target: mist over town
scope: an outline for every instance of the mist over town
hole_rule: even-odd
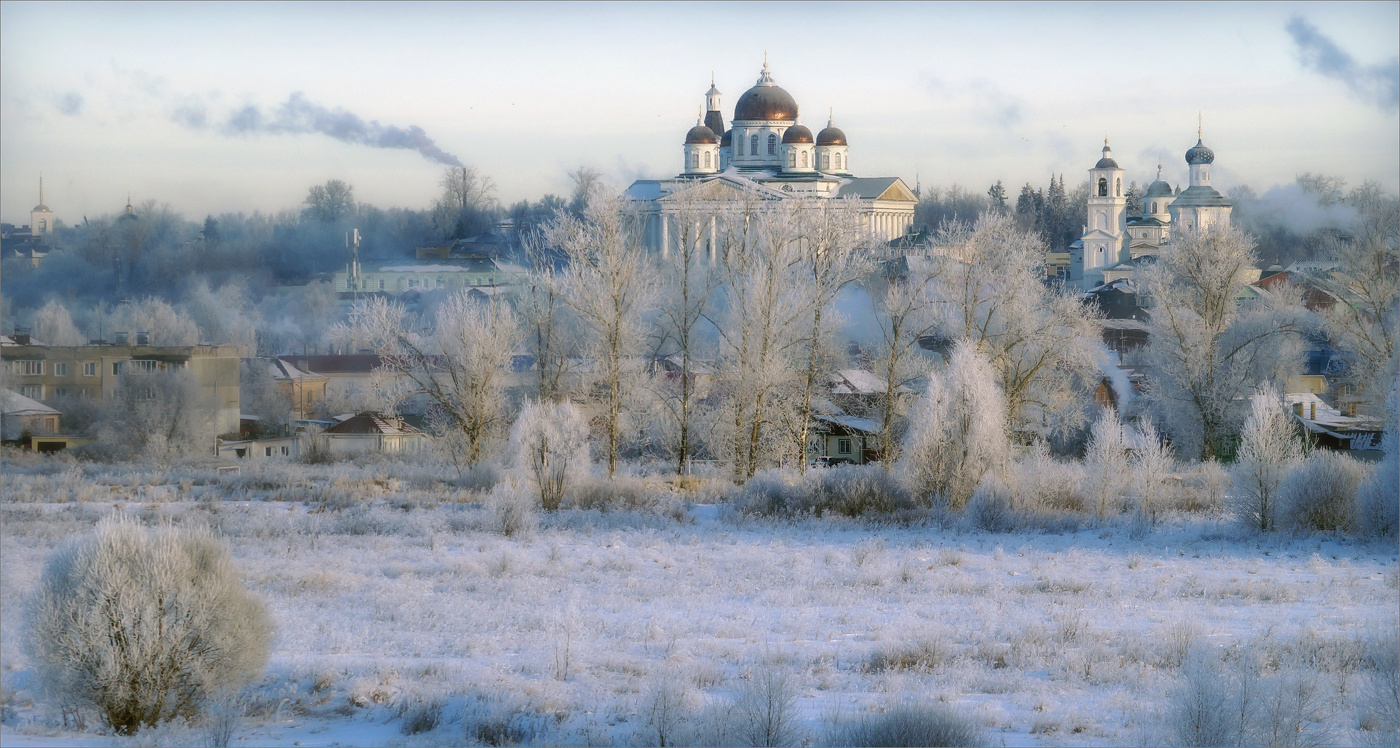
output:
[[[1400,96],[1400,4],[69,4],[6,2],[0,10],[0,734],[7,745],[1400,745]]]

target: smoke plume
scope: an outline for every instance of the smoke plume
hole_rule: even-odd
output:
[[[227,135],[282,134],[322,134],[344,142],[378,148],[414,150],[431,161],[452,166],[463,166],[458,158],[442,149],[417,125],[404,128],[372,121],[367,122],[355,114],[340,108],[331,109],[310,101],[300,92],[295,92],[281,105],[266,111],[256,106],[248,105],[236,111],[225,120],[221,128]],[[190,127],[201,127],[207,120],[202,108],[184,107],[176,110],[173,118],[177,123]]]
[[[1400,110],[1400,70],[1395,59],[1369,66],[1362,66],[1348,53],[1301,16],[1294,15],[1285,27],[1296,44],[1304,67],[1325,76],[1343,82],[1356,98],[1375,104],[1384,111]]]

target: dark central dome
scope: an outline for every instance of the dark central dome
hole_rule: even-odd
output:
[[[1209,164],[1213,163],[1214,157],[1213,151],[1204,145],[1202,141],[1198,137],[1198,143],[1186,152],[1185,157],[1188,165]]]
[[[733,120],[795,120],[798,114],[798,107],[792,96],[783,88],[770,84],[754,86],[743,94],[737,102]]]
[[[734,120],[782,120],[795,121],[798,114],[797,104],[789,93],[774,83],[765,58],[765,63],[756,85],[745,92],[739,99],[735,107]]]

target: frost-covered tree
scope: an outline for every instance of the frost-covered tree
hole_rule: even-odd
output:
[[[812,401],[821,376],[830,369],[835,357],[832,349],[834,310],[829,308],[842,288],[871,272],[871,238],[855,202],[844,200],[816,201],[805,204],[800,215],[802,257],[801,266],[802,293],[808,301],[800,322],[808,328],[796,352],[801,364],[793,425],[789,432],[793,442],[792,451],[799,456],[799,472],[805,472],[807,447],[811,432]],[[893,401],[891,397],[884,402],[884,411],[891,411]]]
[[[717,278],[710,257],[715,250],[718,215],[708,203],[682,192],[671,207],[674,212],[664,218],[675,225],[669,234],[675,236],[675,246],[666,248],[660,260],[663,289],[660,295],[660,335],[659,350],[672,354],[681,371],[674,382],[659,378],[662,401],[675,427],[675,454],[677,474],[682,474],[696,446],[693,431],[696,427],[694,411],[701,393],[697,392],[697,362],[704,352],[706,339],[703,335],[707,313]]]
[[[962,508],[987,473],[1005,467],[1010,450],[1005,429],[1005,402],[992,367],[973,345],[960,342],[953,350],[946,371],[930,375],[928,388],[911,413],[911,424],[903,446],[899,469],[913,494],[925,501],[940,501],[953,508]]]
[[[720,243],[717,271],[720,275],[720,301],[713,312],[720,340],[719,379],[721,407],[711,431],[719,452],[731,458],[736,479],[750,479],[764,461],[782,452],[789,442],[780,438],[781,409],[790,403],[781,395],[792,392],[796,384],[791,362],[808,328],[801,324],[810,302],[802,293],[805,283],[800,236],[802,206],[796,201],[771,202],[751,191],[725,208],[720,221]],[[803,459],[802,453],[790,457]]]
[[[934,327],[942,338],[973,343],[991,365],[1006,402],[1004,427],[1010,433],[1040,432],[1063,433],[1082,424],[1086,383],[1099,381],[1101,349],[1093,312],[1066,291],[1044,284],[1044,242],[1034,234],[1018,229],[1010,216],[987,213],[972,224],[956,223],[944,227],[936,243],[942,250],[938,260],[946,266],[934,287],[938,317]]]
[[[1387,403],[1388,419],[1382,443],[1383,456],[1371,478],[1363,485],[1358,493],[1358,529],[1365,535],[1385,535],[1394,536],[1400,533],[1400,387],[1392,387]]]
[[[1131,440],[1133,453],[1130,465],[1134,480],[1137,497],[1136,520],[1139,525],[1150,529],[1156,526],[1162,507],[1162,499],[1166,489],[1166,482],[1174,466],[1172,451],[1150,418],[1144,418],[1138,423]]]
[[[473,463],[481,461],[487,440],[495,436],[503,423],[505,378],[512,354],[521,337],[521,328],[513,311],[504,302],[473,300],[465,290],[449,297],[438,306],[431,326],[409,312],[403,304],[376,297],[360,303],[352,312],[348,323],[339,327],[335,337],[357,341],[382,357],[384,367],[411,383],[414,389],[425,394],[468,439],[468,459]]]
[[[1300,445],[1294,433],[1295,422],[1276,390],[1267,385],[1252,398],[1250,414],[1244,424],[1233,477],[1235,488],[1233,495],[1234,511],[1238,518],[1261,531],[1273,530],[1276,519],[1278,490],[1283,479],[1302,457]]]
[[[55,300],[50,299],[32,317],[32,335],[47,345],[56,346],[77,346],[87,342],[75,324],[67,307]]]
[[[1342,381],[1353,388],[1363,397],[1366,412],[1379,416],[1384,413],[1385,399],[1397,377],[1397,349],[1400,345],[1400,207],[1392,196],[1377,194],[1369,197],[1355,196],[1362,210],[1351,234],[1344,238],[1330,237],[1326,251],[1338,265],[1335,272],[1308,279],[1308,283],[1318,285],[1338,300],[1323,314],[1331,340],[1349,359]]]
[[[527,402],[523,407],[512,429],[510,437],[513,459],[513,469],[522,485],[539,499],[540,505],[545,511],[556,511],[569,488],[588,473],[590,463],[588,447],[588,424],[579,408],[571,403]]]
[[[517,308],[526,325],[524,346],[534,361],[533,394],[541,400],[559,400],[566,396],[566,377],[580,349],[575,321],[560,294],[559,283],[552,263],[554,259],[537,233],[530,233],[521,240],[529,268],[526,279],[520,288]]]
[[[244,588],[226,547],[206,530],[191,530],[167,525],[147,530],[135,519],[118,514],[101,521],[93,533],[68,542],[52,555],[29,606],[25,639],[37,674],[49,693],[61,701],[97,710],[105,724],[122,735],[178,717],[195,718],[210,699],[235,691],[262,673],[271,644],[272,627],[263,603]]]
[[[104,415],[99,420],[101,441],[115,447],[119,453],[129,452],[158,462],[202,452],[209,448],[215,435],[215,404],[207,396],[187,368],[149,373],[130,370],[120,377],[111,399],[103,404]]]
[[[139,301],[124,302],[113,309],[105,321],[106,333],[110,337],[113,332],[132,332],[131,342],[135,342],[134,332],[149,332],[149,344],[157,346],[185,346],[197,344],[200,340],[199,326],[189,315],[177,310],[164,301],[154,298],[147,298]]]
[[[896,438],[896,400],[898,392],[926,372],[927,366],[919,352],[919,339],[931,331],[936,319],[932,287],[945,264],[925,261],[925,258],[911,257],[904,260],[908,265],[906,274],[883,283],[876,279],[870,285],[875,320],[880,332],[879,339],[862,341],[870,350],[872,367],[884,384],[883,400],[884,406],[880,414],[880,443],[884,449],[883,464],[891,467],[900,457],[900,443]]]
[[[602,412],[608,477],[616,474],[624,420],[634,391],[645,368],[640,356],[646,343],[646,316],[656,308],[658,287],[655,266],[646,256],[636,216],[625,210],[618,195],[599,188],[592,192],[582,218],[562,213],[545,230],[546,241],[564,252],[570,264],[557,278],[557,292],[576,317],[592,366],[595,399]]]
[[[1260,382],[1280,382],[1300,361],[1303,332],[1311,326],[1310,317],[1299,303],[1299,294],[1279,286],[1245,303],[1238,296],[1257,275],[1251,240],[1234,227],[1218,226],[1178,234],[1144,275],[1144,286],[1152,301],[1147,356],[1151,374],[1150,402],[1173,441],[1182,454],[1204,460],[1219,456],[1225,442],[1243,422],[1246,399]]]
[[[201,340],[222,344],[226,343],[244,346],[251,351],[257,351],[257,331],[261,321],[261,316],[248,298],[246,290],[241,283],[229,283],[216,290],[210,288],[206,280],[200,279],[193,283],[185,295],[184,308],[199,327]]]
[[[1128,446],[1124,427],[1116,411],[1112,408],[1104,408],[1092,426],[1084,458],[1086,477],[1085,490],[1098,516],[1103,519],[1116,507],[1123,494],[1130,477],[1128,470]]]

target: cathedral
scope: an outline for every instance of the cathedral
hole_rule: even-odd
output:
[[[638,180],[625,193],[645,218],[645,242],[650,249],[664,253],[674,245],[674,205],[679,199],[696,198],[705,201],[724,201],[747,191],[767,200],[848,198],[856,202],[872,234],[885,242],[903,236],[912,224],[917,197],[899,177],[854,177],[850,169],[848,138],[829,115],[827,126],[815,134],[799,121],[799,108],[794,98],[774,81],[766,60],[756,83],[737,99],[730,128],[725,127],[720,93],[713,81],[705,96],[705,110],[684,138],[682,171],[672,179]]]
[[[1070,281],[1086,290],[1124,278],[1131,277],[1135,268],[1148,258],[1153,258],[1170,239],[1173,230],[1196,230],[1229,223],[1233,204],[1212,186],[1210,173],[1214,152],[1205,146],[1198,127],[1198,142],[1186,152],[1185,159],[1189,169],[1189,185],[1185,190],[1175,189],[1162,178],[1159,164],[1157,179],[1148,186],[1142,197],[1142,207],[1140,216],[1127,216],[1127,199],[1123,183],[1124,172],[1113,158],[1106,138],[1100,160],[1089,170],[1090,180],[1086,234],[1070,248]]]

